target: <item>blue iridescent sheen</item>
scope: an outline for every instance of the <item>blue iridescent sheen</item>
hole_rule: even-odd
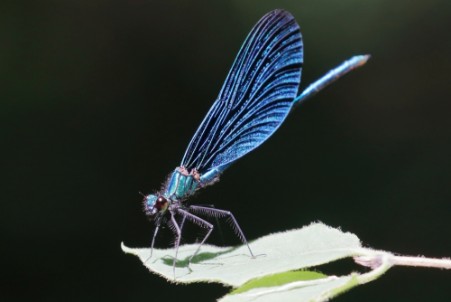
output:
[[[166,194],[167,194],[167,198],[180,200],[188,197],[194,193],[198,186],[198,182],[193,175],[186,175],[177,168],[172,174],[168,184]]]
[[[362,65],[368,60],[369,56],[356,56],[343,63],[312,84],[298,96],[303,60],[303,44],[299,26],[291,14],[282,10],[275,10],[265,15],[254,27],[245,40],[218,96],[191,140],[180,165],[170,175],[160,191],[144,197],[144,208],[147,215],[155,221],[156,227],[152,241],[152,251],[156,235],[162,223],[168,223],[176,235],[174,268],[183,227],[186,220],[206,229],[207,233],[192,257],[197,254],[200,248],[213,230],[213,225],[197,215],[229,218],[238,236],[249,249],[251,256],[252,252],[242,231],[232,213],[211,207],[188,205],[185,201],[198,190],[219,180],[221,173],[239,159],[259,146],[271,136],[280,126],[293,108],[345,74]]]
[[[240,50],[221,90],[217,98],[192,139],[186,151],[181,164],[189,170],[195,168],[202,174],[214,170],[221,172],[232,163],[257,147],[270,137],[286,118],[291,108],[293,99],[296,97],[300,83],[303,60],[303,48],[302,39],[299,27],[292,15],[285,11],[277,10],[264,16],[251,31]]]

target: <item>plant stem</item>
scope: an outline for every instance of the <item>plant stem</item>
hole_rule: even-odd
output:
[[[448,269],[451,269],[451,259],[440,259],[432,258],[418,257],[398,256],[392,255],[389,260],[393,265],[405,266],[428,267]]]
[[[441,258],[443,259],[432,258],[428,258],[421,256],[414,257],[412,256],[398,256],[387,252],[375,251],[366,251],[365,254],[354,257],[354,261],[359,264],[374,269],[384,265],[393,266],[406,266],[423,267],[438,268],[447,269],[451,269],[451,259]]]

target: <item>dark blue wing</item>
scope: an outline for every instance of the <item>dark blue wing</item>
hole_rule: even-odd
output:
[[[193,137],[186,151],[181,164],[190,170],[195,168],[202,174],[212,169],[220,169],[229,164],[256,148],[272,135],[285,119],[291,108],[293,99],[296,97],[300,81],[303,58],[303,48],[302,39],[299,27],[290,13],[282,10],[274,10],[264,16],[254,27],[244,42],[220,92],[216,100]]]

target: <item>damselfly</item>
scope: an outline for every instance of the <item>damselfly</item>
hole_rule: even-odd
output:
[[[245,40],[218,96],[191,140],[180,165],[168,177],[161,190],[144,198],[144,212],[156,223],[151,245],[152,252],[156,236],[161,226],[168,224],[175,234],[175,255],[173,264],[174,270],[182,234],[183,224],[187,221],[206,229],[206,233],[190,260],[196,255],[213,230],[213,224],[199,216],[221,217],[228,217],[236,233],[243,243],[247,245],[250,255],[254,256],[244,234],[235,218],[231,212],[211,207],[187,204],[186,200],[197,191],[218,181],[221,174],[236,161],[263,143],[277,130],[294,107],[350,71],[366,63],[369,55],[356,56],[342,63],[305,89],[302,93],[298,95],[303,59],[303,44],[300,29],[294,18],[288,11],[275,10],[266,14],[254,27]]]

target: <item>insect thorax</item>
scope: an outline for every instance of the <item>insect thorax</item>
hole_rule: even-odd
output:
[[[177,167],[172,174],[168,177],[168,181],[166,183],[163,194],[168,198],[172,200],[183,200],[194,194],[194,193],[200,186],[200,175],[196,169],[189,171],[183,167]]]
[[[177,167],[168,177],[167,181],[166,181],[162,190],[158,193],[145,196],[144,201],[144,209],[147,215],[153,219],[160,217],[165,214],[168,209],[170,210],[171,206],[175,206],[175,207],[195,193],[195,191],[201,187],[200,176],[196,169],[189,171],[183,167]]]

